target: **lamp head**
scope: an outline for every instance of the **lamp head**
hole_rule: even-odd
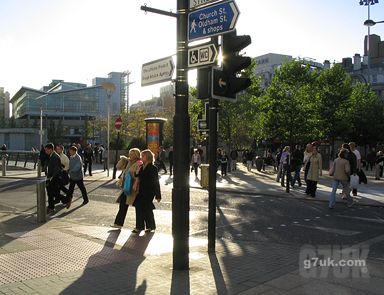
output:
[[[366,19],[368,20],[364,21],[364,26],[371,27],[375,25],[376,23],[376,22],[370,19]]]

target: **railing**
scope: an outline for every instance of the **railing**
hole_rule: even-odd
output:
[[[27,163],[31,163],[33,169],[38,169],[38,175],[40,171],[39,158],[39,151],[35,151],[13,150],[7,150],[5,151],[0,151],[1,162],[2,170],[2,176],[6,176],[7,167],[11,167],[12,166],[17,167],[19,163],[20,164],[25,168],[27,167]]]

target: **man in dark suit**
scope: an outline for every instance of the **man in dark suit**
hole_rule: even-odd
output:
[[[60,199],[60,176],[62,168],[61,161],[59,155],[55,152],[53,143],[48,143],[45,147],[45,151],[48,156],[46,176],[46,186],[48,197],[48,203],[47,214],[55,213],[54,212],[55,199]]]

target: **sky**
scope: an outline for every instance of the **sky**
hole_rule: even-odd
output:
[[[12,96],[23,86],[39,89],[54,79],[84,83],[90,86],[94,77],[105,77],[112,71],[131,71],[130,81],[135,83],[130,85],[130,104],[159,95],[159,88],[169,83],[158,84],[151,86],[141,87],[141,69],[143,64],[176,54],[176,18],[141,11],[140,6],[145,5],[162,10],[176,12],[177,0],[0,0],[0,87],[4,87]],[[238,35],[250,35],[253,43],[244,50],[247,56],[254,57],[269,53],[285,54],[303,58],[308,57],[320,62],[327,60],[339,62],[344,57],[352,57],[356,53],[363,55],[363,41],[368,29],[362,25],[368,15],[368,6],[359,6],[359,0],[272,0],[268,1],[256,0],[234,0],[241,12],[236,25]],[[384,0],[379,0],[380,3],[371,6],[371,19],[378,21],[384,20]],[[381,35],[384,40],[384,24],[378,24],[371,28],[371,34]],[[190,85],[196,85],[195,71],[189,70]]]

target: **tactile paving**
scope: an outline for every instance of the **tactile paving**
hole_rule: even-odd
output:
[[[76,236],[76,231],[73,235],[52,229],[42,230],[38,230],[23,232],[7,233],[6,235],[17,239],[22,242],[37,248],[37,249],[14,253],[0,254],[0,285],[41,277],[68,272],[78,271],[82,269],[95,267],[125,260],[130,258],[126,254],[110,247],[106,242],[102,244],[95,242]],[[106,241],[110,235],[108,232],[99,231],[100,238]]]

